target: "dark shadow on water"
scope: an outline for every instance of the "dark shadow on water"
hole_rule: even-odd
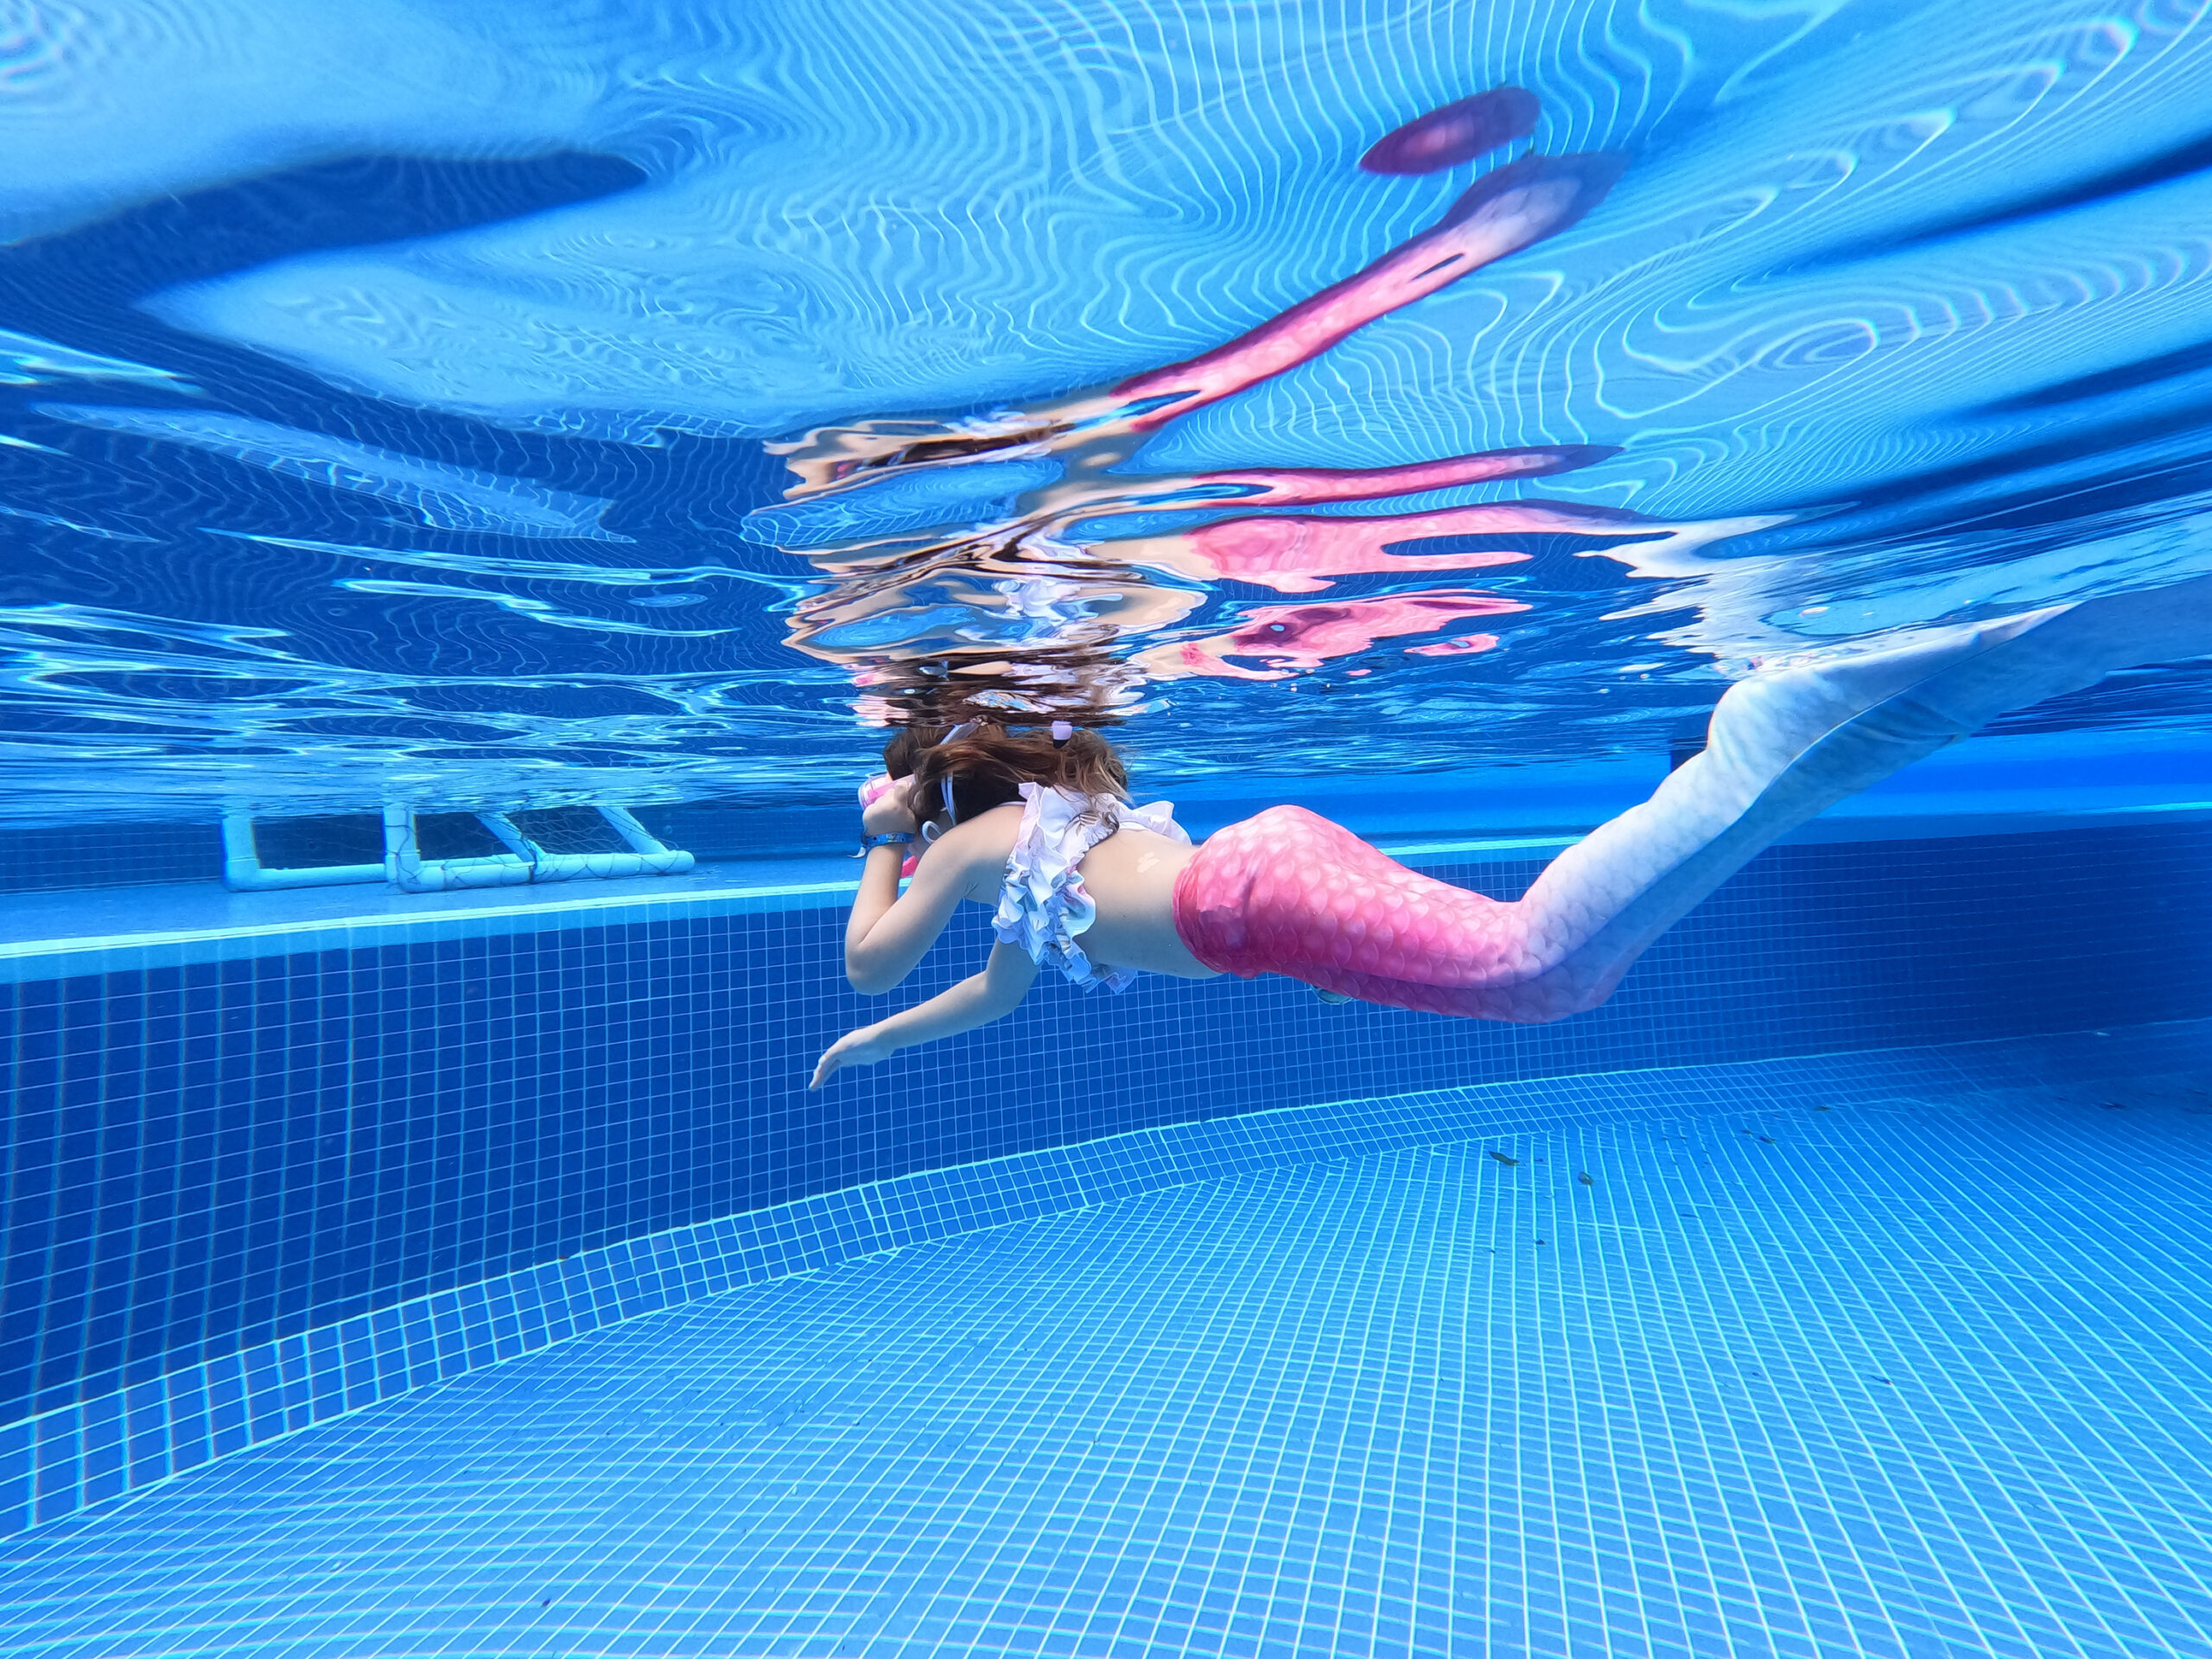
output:
[[[11,322],[29,311],[82,313],[129,302],[161,288],[196,281],[302,254],[442,234],[613,195],[645,183],[647,175],[629,161],[600,153],[563,150],[531,159],[461,161],[377,155],[347,157],[146,203],[73,231],[0,247],[0,300]]]
[[[2206,134],[2145,158],[2037,193],[1953,218],[1934,220],[1872,243],[1831,249],[1790,263],[1791,270],[1806,271],[1842,265],[1980,231],[2007,226],[2111,200],[2212,169],[2212,135]]]
[[[530,476],[561,488],[622,494],[634,533],[709,537],[775,493],[779,467],[753,446],[702,442],[647,447],[583,433],[515,430],[334,385],[306,369],[249,348],[175,328],[139,308],[137,302],[159,290],[305,255],[446,234],[609,197],[645,184],[648,175],[629,160],[569,149],[521,160],[444,160],[377,154],[316,163],[143,204],[77,230],[0,247],[0,327],[176,372],[207,394],[188,401],[455,464]],[[106,474],[24,463],[0,478],[11,503],[65,517],[113,517],[115,488]],[[140,484],[130,504],[140,527],[201,522],[213,489],[173,460],[146,476],[175,483]],[[15,406],[54,396],[51,386],[0,387],[0,408],[54,448],[71,447],[70,433]],[[318,511],[292,523],[296,532],[354,539],[359,524]],[[94,401],[168,404],[178,394],[156,386],[95,388]],[[293,512],[319,499],[306,488],[285,499]],[[261,479],[247,499],[280,488]]]
[[[1861,487],[1853,493],[1851,510],[1862,511],[1928,499],[1936,508],[1929,518],[1912,520],[1913,533],[1923,534],[1948,522],[1943,499],[1959,488],[2106,453],[2123,454],[2135,446],[2212,422],[2212,399],[2182,408],[2145,412],[2092,427],[2069,429],[2063,436],[1983,454],[1970,461],[1921,471]],[[1976,499],[1964,509],[1976,526],[2005,524],[2016,513],[2025,528],[2191,495],[2212,484],[2212,447],[2145,467],[2139,457],[2123,460],[2103,475],[2080,479],[2063,486],[2063,500],[2056,499],[2049,484],[2034,483],[2007,497]],[[1834,505],[1816,501],[1783,503],[1783,512]]]
[[[2187,376],[2212,365],[2212,340],[2144,358],[2113,368],[2055,383],[1984,405],[1976,412],[1986,415],[2021,412],[2063,405]]]

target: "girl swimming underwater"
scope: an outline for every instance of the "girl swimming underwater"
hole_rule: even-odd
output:
[[[890,770],[909,775],[876,797],[862,815],[866,863],[845,938],[848,979],[864,995],[889,991],[917,965],[963,899],[994,906],[996,943],[982,971],[918,1006],[846,1035],[822,1056],[811,1081],[996,1020],[1017,1006],[1046,966],[1087,988],[1120,990],[1141,970],[1190,979],[1282,973],[1332,996],[1464,1017],[1544,1023],[1599,1006],[1655,938],[1759,851],[1832,804],[2012,710],[2093,683],[2117,668],[2212,652],[2212,576],[1939,631],[1895,648],[1754,676],[1732,686],[1713,709],[1706,749],[1675,771],[1652,796],[1559,855],[1520,900],[1507,904],[1417,874],[1320,817],[1293,805],[1271,808],[1192,846],[1165,806],[1128,807],[1125,775],[1109,747],[1092,732],[1022,734],[989,725],[901,734],[885,751]],[[903,896],[899,868],[916,836],[930,842]]]

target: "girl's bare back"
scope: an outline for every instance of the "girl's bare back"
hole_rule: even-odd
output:
[[[1173,915],[1175,880],[1195,855],[1193,847],[1135,827],[1124,826],[1092,848],[1077,868],[1096,908],[1096,920],[1081,936],[1084,949],[1098,968],[1129,969],[1187,979],[1216,978],[1217,973],[1196,959],[1179,935]],[[976,875],[964,896],[971,901],[995,906],[1022,817],[1020,804],[996,806],[959,830],[976,844]]]

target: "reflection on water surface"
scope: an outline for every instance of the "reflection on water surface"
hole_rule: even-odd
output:
[[[208,0],[126,41],[35,21],[2,128],[22,164],[0,194],[0,511],[10,810],[32,818],[254,805],[465,804],[840,791],[880,722],[972,713],[1116,721],[1152,776],[1242,767],[1384,771],[1658,749],[1752,660],[2206,569],[2211,175],[2190,88],[2212,74],[2203,25],[2178,15],[1854,0],[1811,20],[1623,4],[1240,9],[1079,4],[1033,35],[946,6],[570,9],[557,28],[518,5],[411,24]],[[2200,670],[2132,675],[2028,723],[2201,725]]]

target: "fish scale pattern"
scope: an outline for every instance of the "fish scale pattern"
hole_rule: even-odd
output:
[[[2212,1104],[2202,1069],[2088,1084],[1974,1087],[1835,1103],[1737,1104],[1247,1172],[908,1248],[697,1301],[376,1407],[186,1476],[135,1501],[26,1535],[0,1554],[0,1654],[48,1659],[151,1654],[1230,1655],[2115,1659],[2202,1655],[2212,1638],[2212,1443],[2202,1423],[2212,1236],[2196,1202],[2212,1159]]]
[[[1290,974],[1326,990],[1366,1001],[1437,1014],[1509,1019],[1511,980],[1535,966],[1523,909],[1408,869],[1343,828],[1302,807],[1270,808],[1211,836],[1177,882],[1178,929],[1201,962],[1246,979],[1265,973]]]

